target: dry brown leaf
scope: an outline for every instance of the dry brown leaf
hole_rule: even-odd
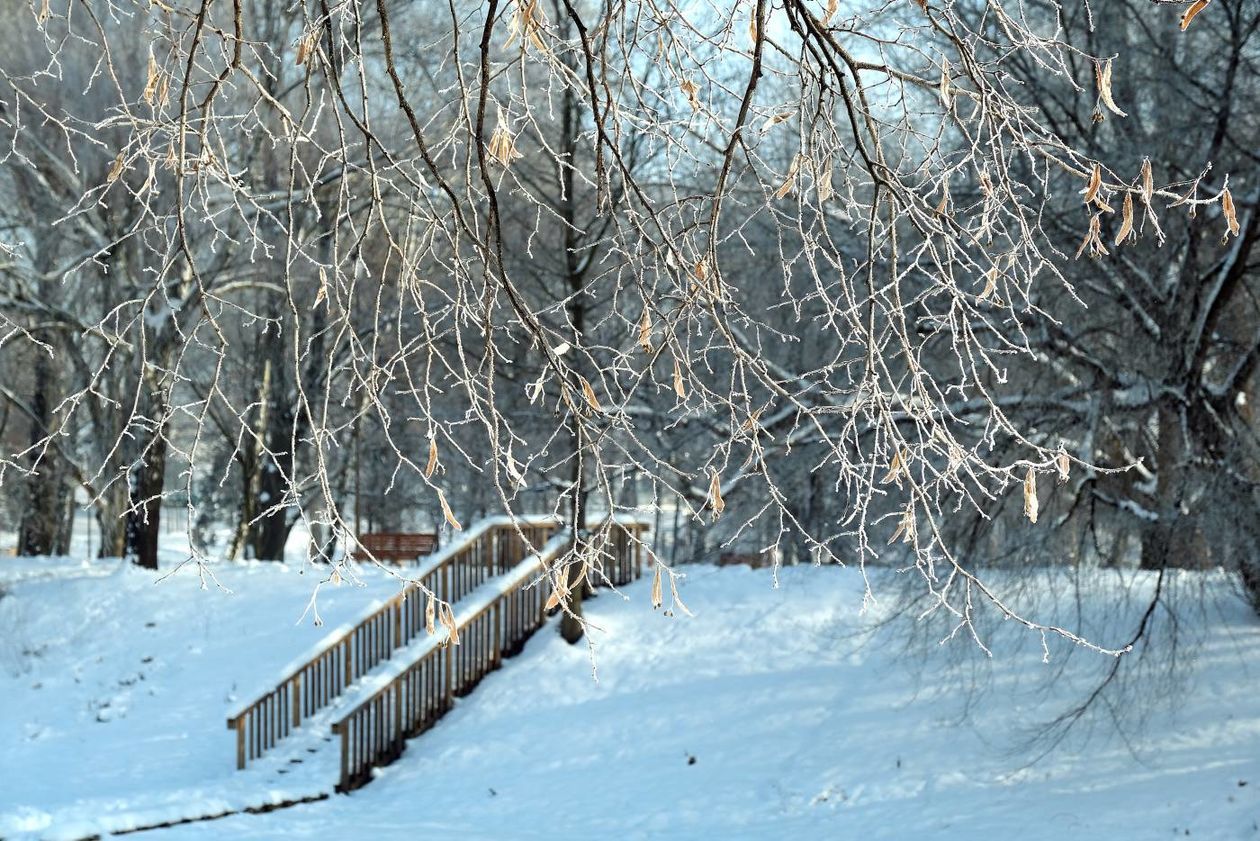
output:
[[[828,158],[825,164],[817,168],[816,173],[816,180],[817,198],[820,203],[825,202],[834,195],[834,188],[832,184],[832,176],[833,170],[830,158]]]
[[[662,572],[660,564],[658,562],[655,566],[651,592],[651,598],[653,609],[659,609],[662,605],[663,601],[662,594]]]
[[[788,195],[794,187],[797,173],[799,168],[800,156],[798,155],[793,158],[784,182],[776,192],[775,199],[781,199]]]
[[[694,615],[683,602],[679,596],[677,589],[675,576],[671,574],[670,579],[671,593],[673,604],[677,606],[683,613],[690,617]]]
[[[993,266],[986,274],[986,283],[982,291],[977,297],[977,302],[982,302],[988,300],[993,297],[997,287],[998,271],[997,267]]]
[[[425,626],[427,634],[432,635],[436,632],[435,622],[436,614],[436,600],[434,596],[430,595],[427,601],[425,613]]]
[[[1075,256],[1077,260],[1088,249],[1093,257],[1105,256],[1109,254],[1102,241],[1100,217],[1097,213],[1091,217],[1088,231]]]
[[[1121,117],[1127,117],[1126,113],[1119,108],[1114,101],[1112,91],[1112,59],[1108,59],[1104,62],[1095,64],[1096,79],[1099,90],[1099,96],[1104,105],[1111,111]]]
[[[1126,190],[1124,197],[1122,208],[1122,222],[1114,240],[1114,245],[1119,246],[1133,232],[1133,205],[1132,194]]]
[[[117,180],[123,172],[125,164],[123,153],[120,152],[113,161],[107,175],[107,182],[111,183]]]
[[[651,341],[652,325],[649,310],[645,304],[639,326],[639,332],[638,341],[640,345],[646,353],[651,353],[653,349]]]
[[[522,157],[515,147],[513,138],[504,124],[500,122],[493,131],[488,148],[489,155],[501,165],[506,168],[516,159]]]
[[[1230,234],[1238,236],[1240,232],[1240,226],[1237,218],[1236,209],[1230,190],[1227,187],[1222,190],[1221,199],[1222,211],[1226,220]]]
[[[1209,5],[1210,0],[1196,0],[1187,10],[1183,15],[1180,22],[1180,30],[1185,31],[1193,20]]]
[[[946,109],[952,109],[953,99],[950,89],[950,66],[947,58],[943,58],[941,76],[939,86],[939,94]]]
[[[429,447],[428,460],[423,474],[425,478],[431,478],[435,470],[438,463],[438,451],[436,442],[436,438],[430,438]]]
[[[523,46],[527,43],[542,52],[547,52],[546,48],[540,36],[545,24],[545,18],[536,0],[518,0],[513,14],[509,21],[509,37],[504,47],[510,46],[519,37],[523,36],[522,41]]]
[[[603,412],[602,407],[597,399],[595,392],[590,382],[584,377],[579,374],[579,378],[585,400],[592,409],[597,412]]]
[[[1152,199],[1154,190],[1153,179],[1152,166],[1149,158],[1145,158],[1142,165],[1141,172],[1141,193],[1144,204],[1149,205]]]
[[[1102,183],[1101,168],[1098,163],[1094,163],[1087,183],[1086,187],[1080,191],[1083,196],[1084,203],[1088,204],[1094,201],[1098,194]]]
[[[458,531],[462,530],[462,526],[453,514],[442,489],[437,489],[438,496],[445,520],[454,529]]]
[[[825,26],[835,14],[838,9],[838,0],[828,0],[827,8],[823,18],[822,17],[822,22]]]
[[[906,457],[904,449],[899,449],[893,456],[888,467],[888,471],[882,480],[882,484],[889,484],[895,481],[899,481],[900,475],[905,465]]]
[[[910,544],[914,542],[917,532],[917,524],[912,503],[905,509],[892,536],[888,542],[891,544],[896,542],[900,537],[904,543]]]
[[[680,399],[686,399],[686,391],[679,361],[675,357],[674,361],[673,382],[673,387],[676,394]]]
[[[1023,484],[1024,512],[1031,523],[1035,524],[1038,518],[1039,508],[1037,493],[1036,478],[1032,467],[1029,467],[1026,474]]]
[[[689,79],[685,79],[679,84],[680,89],[687,97],[690,105],[693,111],[700,111],[700,104],[697,96],[698,88],[697,84]]]
[[[721,494],[720,479],[717,472],[713,471],[711,475],[711,480],[709,492],[711,507],[715,521],[724,512],[725,504]]]
[[[567,593],[566,589],[562,587],[555,587],[552,591],[545,604],[544,610],[549,611],[559,607],[563,599]]]
[[[450,643],[454,645],[459,645],[460,641],[457,623],[456,623],[452,607],[448,604],[443,604],[441,612],[441,622],[448,632]]]
[[[782,112],[773,115],[766,119],[762,126],[762,132],[777,124],[785,121],[790,118],[792,112]]]
[[[146,84],[142,96],[143,100],[148,104],[152,106],[157,100],[157,96],[160,86],[161,76],[161,72],[154,58],[151,53],[148,59]]]
[[[1064,483],[1069,479],[1070,465],[1070,461],[1069,457],[1065,451],[1060,450],[1056,459],[1056,466],[1058,473],[1058,479],[1059,483]]]

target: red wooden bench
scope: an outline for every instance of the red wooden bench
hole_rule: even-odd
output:
[[[380,532],[360,535],[358,539],[359,547],[354,554],[355,559],[366,560],[369,552],[379,561],[401,562],[412,561],[432,553],[438,548],[437,535],[432,533],[396,533]]]
[[[773,566],[773,557],[768,553],[746,553],[724,552],[718,557],[717,566],[746,565],[754,569]]]

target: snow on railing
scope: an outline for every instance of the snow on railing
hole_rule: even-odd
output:
[[[542,546],[560,525],[555,517],[519,517],[499,516],[486,518],[462,534],[462,539],[429,556],[398,594],[385,602],[372,601],[357,618],[338,627],[288,665],[274,685],[252,696],[229,713],[226,727],[236,732],[236,759],[238,769],[258,757],[343,693],[353,683],[425,631],[425,599],[409,597],[426,589],[452,605],[484,582],[513,567],[531,546]]]
[[[450,625],[396,653],[392,660],[359,685],[366,697],[332,723],[332,732],[340,737],[341,765],[339,791],[350,791],[370,781],[372,769],[388,764],[401,754],[406,740],[428,729],[452,707],[455,696],[466,694],[486,675],[519,649],[544,622],[550,589],[544,574],[547,564],[565,551],[571,536],[562,534],[552,538],[538,551],[495,580],[466,595]],[[619,516],[608,522],[608,543],[604,548],[603,577],[616,587],[642,576],[642,543],[639,535],[648,525],[631,517]]]

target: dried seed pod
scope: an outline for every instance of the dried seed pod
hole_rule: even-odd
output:
[[[456,623],[452,607],[448,604],[443,604],[440,613],[440,619],[442,624],[448,632],[450,643],[454,645],[459,645],[460,641],[457,623]]]
[[[709,494],[714,521],[724,512],[725,504],[721,494],[720,479],[717,471],[712,471]]]
[[[442,490],[438,489],[438,495],[441,508],[446,522],[454,529],[458,531],[462,530],[462,526],[452,513],[452,511]]]
[[[1038,521],[1039,507],[1037,494],[1036,477],[1032,467],[1028,467],[1023,484],[1023,499],[1025,516],[1034,524]]]
[[[1187,10],[1183,15],[1180,22],[1180,30],[1185,31],[1193,20],[1209,5],[1210,0],[1196,0]]]
[[[1125,192],[1122,208],[1122,222],[1114,240],[1114,245],[1119,246],[1133,232],[1133,208],[1132,193]]]
[[[1240,226],[1237,218],[1236,209],[1230,190],[1227,187],[1222,190],[1221,199],[1222,211],[1227,222],[1229,233],[1237,237],[1240,232]]]
[[[651,353],[653,349],[651,341],[652,325],[649,309],[645,305],[640,322],[639,327],[638,343],[646,353]]]
[[[584,398],[591,409],[597,412],[603,412],[602,407],[597,398],[594,390],[590,382],[584,377],[579,375],[580,382]]]
[[[120,152],[113,161],[107,175],[107,182],[111,183],[117,180],[121,175],[125,167],[125,161],[123,153]]]
[[[1111,111],[1121,117],[1127,117],[1126,113],[1119,108],[1114,101],[1112,91],[1112,59],[1108,59],[1104,62],[1095,64],[1096,79],[1099,90],[1099,96],[1104,105]]]
[[[781,199],[785,197],[790,193],[794,186],[796,181],[796,176],[799,168],[800,156],[796,155],[793,159],[789,167],[785,180],[775,194],[775,199]]]
[[[997,267],[993,266],[986,274],[986,283],[980,294],[976,297],[978,302],[982,302],[988,300],[993,297],[997,287],[997,281],[999,274]]]
[[[905,449],[899,449],[893,456],[889,464],[888,471],[882,480],[882,484],[889,484],[898,480],[905,467],[907,456]]]
[[[670,579],[671,595],[673,603],[687,616],[693,616],[692,612],[688,609],[679,596],[675,576],[671,574]]]
[[[426,479],[432,477],[438,463],[438,453],[436,439],[431,437],[429,444],[429,449],[428,460],[423,474]]]
[[[1088,204],[1094,201],[1097,196],[1102,183],[1101,168],[1099,164],[1094,162],[1086,187],[1080,191],[1083,196],[1084,203]]]
[[[700,111],[700,104],[697,96],[698,88],[696,83],[688,79],[684,79],[679,86],[680,90],[687,96],[690,105],[693,111]]]

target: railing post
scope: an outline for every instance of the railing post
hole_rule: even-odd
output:
[[[300,726],[301,714],[300,716],[301,709],[300,705],[302,678],[302,673],[300,670],[290,682],[290,689],[292,696],[292,724],[294,728]]]
[[[492,665],[498,666],[501,658],[501,639],[502,639],[500,627],[501,621],[501,613],[500,608],[504,595],[494,602],[492,610],[493,634],[493,642],[491,660]]]
[[[343,692],[352,682],[352,654],[350,642],[353,637],[353,635],[346,639],[343,643],[344,677]]]
[[[235,726],[237,737],[237,769],[240,770],[244,769],[246,765],[245,746],[245,735],[244,722],[245,716],[243,715],[235,720]]]
[[[394,627],[393,650],[402,647],[402,619],[403,603],[405,600],[405,591],[395,603],[393,612],[394,618]]]
[[[449,640],[443,650],[445,674],[445,685],[446,693],[445,705],[447,709],[453,706],[454,691],[453,680],[453,658],[452,654],[453,648]]]
[[[342,791],[349,791],[349,751],[347,727],[340,725],[334,725],[334,731],[339,732],[341,745],[340,778],[340,787]]]
[[[393,749],[401,753],[401,749],[404,729],[403,724],[403,697],[406,680],[396,682],[393,690],[395,698],[395,711],[394,734]]]

